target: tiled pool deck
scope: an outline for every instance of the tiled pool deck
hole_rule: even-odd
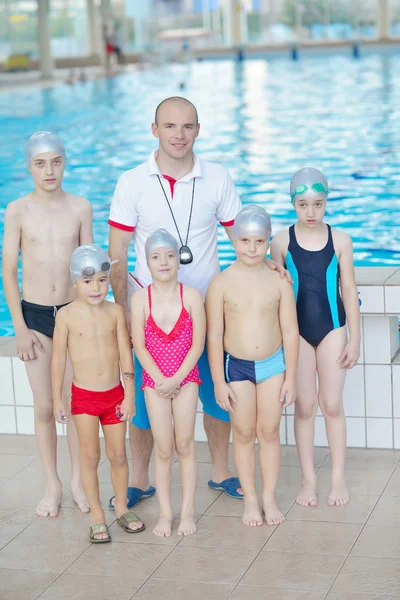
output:
[[[173,535],[168,539],[157,538],[151,533],[157,518],[157,500],[153,498],[143,501],[135,509],[148,527],[142,534],[128,536],[116,525],[114,512],[105,511],[113,540],[111,544],[91,545],[87,538],[88,517],[75,508],[68,490],[69,466],[66,438],[59,438],[59,471],[65,487],[60,514],[57,519],[36,517],[35,507],[42,494],[44,482],[34,436],[0,435],[0,599],[5,600],[137,600],[315,600],[400,600],[400,451],[355,449],[348,450],[347,469],[351,500],[348,506],[329,508],[326,504],[330,472],[330,461],[327,449],[315,448],[320,506],[314,509],[300,508],[294,502],[300,480],[300,470],[295,448],[283,447],[278,499],[287,519],[280,527],[245,528],[240,519],[242,503],[208,488],[207,481],[210,475],[210,457],[206,443],[197,443],[199,477],[196,501],[199,533],[183,540],[177,537],[175,520]],[[99,473],[102,504],[107,506],[111,491],[109,468],[103,452]],[[176,518],[180,504],[179,463],[173,463],[172,496]]]

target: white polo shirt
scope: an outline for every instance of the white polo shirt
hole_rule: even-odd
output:
[[[109,225],[123,230],[132,232],[137,259],[134,276],[142,287],[151,284],[151,275],[147,266],[145,254],[145,244],[147,237],[157,229],[164,228],[181,243],[167,202],[160,185],[160,180],[169,200],[182,240],[185,245],[192,197],[193,181],[195,177],[195,187],[192,217],[187,244],[192,251],[193,263],[180,266],[178,277],[181,282],[196,287],[205,295],[208,286],[212,279],[220,270],[217,250],[217,222],[224,226],[233,225],[234,220],[241,207],[239,196],[231,178],[225,168],[220,165],[204,161],[194,154],[194,164],[191,172],[178,181],[167,179],[161,174],[156,159],[158,150],[154,150],[147,162],[122,174],[116,186],[110,209]]]

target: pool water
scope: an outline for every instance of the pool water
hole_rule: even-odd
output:
[[[0,146],[0,214],[2,218],[7,203],[31,191],[31,180],[24,163],[25,144],[30,135],[38,130],[49,130],[59,135],[66,146],[68,157],[64,186],[67,191],[89,198],[93,205],[95,242],[106,248],[108,239],[108,213],[114,186],[122,172],[145,161],[156,144],[150,128],[155,106],[168,95],[184,95],[195,103],[199,111],[201,130],[195,149],[203,158],[221,163],[230,171],[244,202],[255,202],[265,207],[272,215],[274,233],[292,224],[296,218],[288,197],[289,178],[299,167],[310,165],[322,169],[331,181],[327,220],[353,237],[356,265],[398,265],[400,261],[399,225],[400,217],[400,54],[372,54],[359,60],[337,55],[308,58],[296,62],[288,59],[256,59],[238,63],[226,60],[195,62],[190,65],[171,65],[73,86],[60,85],[50,88],[0,94],[0,122],[3,142]],[[0,335],[12,335],[12,326],[3,291],[0,285]],[[219,244],[221,262],[224,266],[233,259],[233,251],[221,228]],[[0,243],[3,235],[3,217],[0,221]],[[134,266],[134,255],[131,251],[129,263]]]

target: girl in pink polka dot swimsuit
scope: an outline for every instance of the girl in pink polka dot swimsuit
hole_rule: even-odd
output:
[[[161,537],[169,537],[172,533],[171,478],[172,457],[176,451],[180,461],[182,492],[181,520],[177,531],[178,535],[189,535],[196,532],[196,524],[194,512],[194,500],[197,478],[197,464],[194,440],[194,433],[200,380],[197,362],[203,352],[205,337],[205,315],[202,296],[195,288],[180,284],[177,279],[179,264],[179,247],[177,241],[166,231],[162,229],[151,234],[146,242],[146,256],[153,283],[149,286],[133,294],[131,299],[132,339],[135,353],[143,368],[142,388],[144,392],[151,427],[155,442],[155,479],[160,509],[160,518],[152,533]]]

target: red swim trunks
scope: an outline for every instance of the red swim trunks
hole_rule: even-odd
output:
[[[109,425],[121,423],[120,419],[117,415],[117,407],[124,399],[124,389],[121,383],[115,387],[106,391],[93,391],[80,388],[72,384],[71,393],[71,411],[72,415],[86,414],[99,417],[101,425]]]

